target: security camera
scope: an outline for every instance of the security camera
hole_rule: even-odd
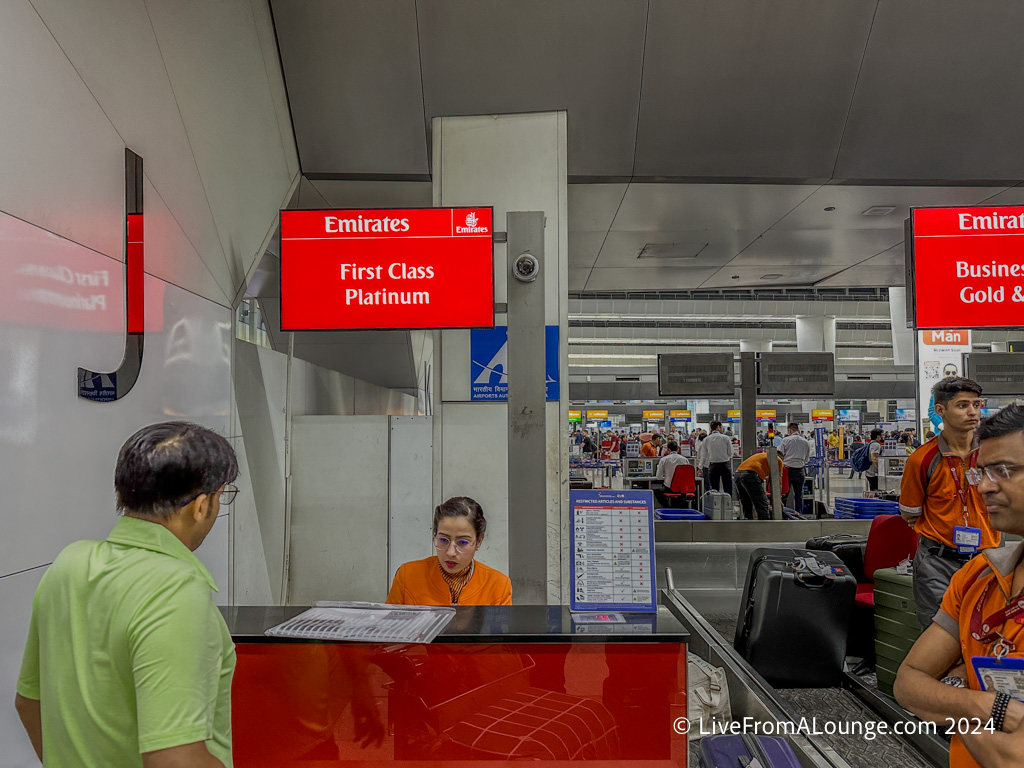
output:
[[[518,280],[522,282],[531,282],[535,281],[540,269],[540,264],[537,258],[529,253],[523,253],[514,260],[512,267],[513,276]]]

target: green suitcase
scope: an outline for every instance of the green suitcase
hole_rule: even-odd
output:
[[[879,691],[892,696],[896,673],[901,663],[920,634],[913,594],[913,579],[911,575],[900,574],[893,568],[876,570],[874,577],[876,671]]]

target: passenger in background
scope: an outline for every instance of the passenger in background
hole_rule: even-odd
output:
[[[651,436],[649,441],[643,443],[641,447],[641,456],[651,458],[658,457],[660,452],[659,450],[662,440],[662,436],[656,433]]]
[[[864,444],[859,434],[853,434],[849,449],[849,453],[851,465],[851,470],[848,479],[852,480],[856,470],[853,467],[852,457],[855,450]],[[858,472],[858,479],[863,479],[863,472]]]
[[[779,449],[783,459],[783,464],[788,470],[789,488],[794,498],[794,504],[793,509],[798,513],[803,513],[803,495],[805,476],[805,467],[810,455],[810,447],[807,440],[800,435],[798,423],[790,423],[787,430],[788,434],[781,444]]]
[[[734,477],[743,511],[744,519],[754,519],[755,513],[758,520],[772,519],[764,484],[768,479],[770,474],[767,453],[754,453],[740,464]],[[781,475],[783,469],[782,456],[777,456],[778,468]]]
[[[670,489],[676,468],[680,465],[688,465],[689,461],[679,453],[679,444],[671,440],[667,444],[667,454],[659,461],[655,476],[655,481],[651,483],[651,489],[661,507],[670,507],[669,500],[662,494]]]
[[[1009,665],[1024,658],[1024,628],[1017,603],[1024,589],[1024,543],[1016,546],[986,550],[955,572],[938,610],[901,665],[895,684],[895,695],[900,704],[923,719],[945,726],[954,721],[972,724],[955,730],[949,753],[950,768],[1024,766],[1024,708],[1016,681],[1020,673]],[[1024,407],[1012,406],[979,424],[977,464],[965,470],[966,480],[980,496],[991,517],[993,530],[1024,536]],[[946,436],[954,422],[941,401],[947,393],[936,393],[936,407],[947,411],[941,435]],[[966,678],[966,688],[943,684],[953,665],[958,665],[955,675]],[[970,380],[959,379],[961,388]],[[995,659],[1005,654],[1005,662]]]
[[[870,491],[877,491],[878,487],[878,479],[879,463],[883,446],[884,431],[876,428],[871,432],[870,436],[871,440],[869,444],[869,456],[871,464],[864,473]]]
[[[721,421],[713,421],[710,425],[711,432],[701,443],[701,457],[697,463],[708,468],[706,479],[706,490],[719,490],[732,495],[732,480],[731,461],[733,453],[732,440],[723,433]]]
[[[512,595],[510,579],[505,574],[475,560],[475,555],[484,541],[487,521],[479,504],[469,497],[453,497],[435,508],[432,525],[432,536],[437,555],[400,565],[386,600],[391,604],[452,606],[457,605],[511,605]]]
[[[935,411],[942,418],[943,428],[936,438],[927,442],[907,458],[901,484],[900,513],[921,537],[914,563],[914,594],[920,626],[925,629],[929,626],[953,574],[981,550],[998,546],[1001,538],[992,528],[985,502],[976,488],[965,480],[965,473],[978,463],[978,450],[974,445],[974,433],[980,419],[982,388],[970,378],[947,378],[939,381],[932,389]]]

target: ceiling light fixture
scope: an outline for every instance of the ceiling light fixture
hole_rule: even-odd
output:
[[[780,273],[772,273],[766,274],[761,276],[761,280],[775,280],[784,276]]]
[[[835,211],[837,207],[833,206],[829,206],[824,208],[824,211],[829,212]]]
[[[896,210],[896,206],[872,206],[863,211],[861,215],[866,216],[884,216],[892,213]]]

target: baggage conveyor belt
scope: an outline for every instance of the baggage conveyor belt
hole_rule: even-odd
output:
[[[852,674],[847,674],[843,687],[811,689],[774,689],[731,646],[737,620],[735,614],[699,614],[673,586],[670,571],[666,569],[667,590],[663,593],[665,604],[691,634],[691,651],[726,670],[735,721],[749,716],[759,720],[785,720],[798,724],[803,717],[810,723],[815,717],[821,730],[826,721],[834,723],[890,723],[915,718]],[[878,768],[883,765],[904,768],[930,768],[948,765],[948,744],[939,736],[899,736],[889,733],[866,739],[862,734],[832,734],[788,737],[804,768],[812,766],[834,766],[838,768]],[[690,766],[699,766],[696,743],[690,742]]]

